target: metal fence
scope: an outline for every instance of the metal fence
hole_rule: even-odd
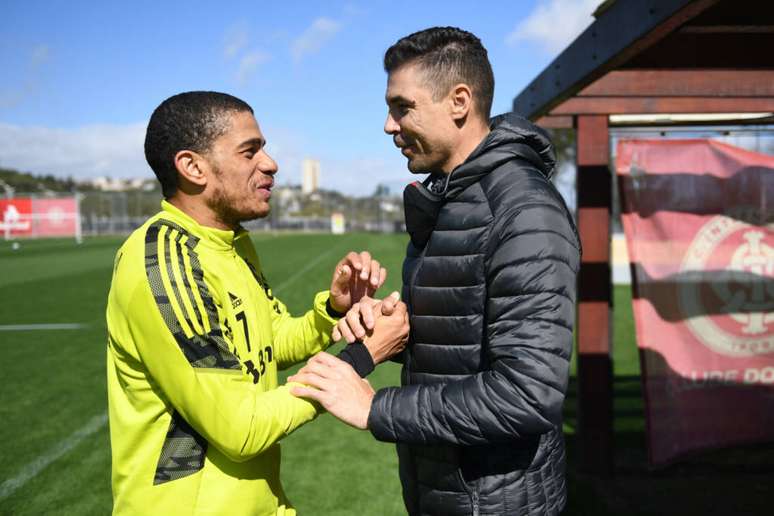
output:
[[[243,225],[251,231],[275,231],[330,232],[332,228],[332,213],[339,213],[344,217],[346,230],[390,233],[404,231],[402,202],[396,197],[352,198],[332,192],[308,195],[279,196],[271,201],[272,209],[268,217],[247,222]],[[159,211],[162,197],[159,191],[141,191],[107,192],[95,191],[78,193],[80,218],[82,234],[86,236],[117,234],[127,234],[140,226],[151,216]],[[73,194],[17,194],[16,197],[47,198],[66,196],[71,198]]]

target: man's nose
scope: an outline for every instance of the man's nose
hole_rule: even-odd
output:
[[[275,175],[278,171],[278,166],[274,159],[270,156],[264,151],[262,151],[263,155],[261,162],[259,164],[259,169],[264,173],[270,175]]]
[[[397,134],[400,130],[400,125],[396,121],[392,115],[392,114],[388,112],[387,117],[385,121],[384,128],[384,132],[387,134]]]

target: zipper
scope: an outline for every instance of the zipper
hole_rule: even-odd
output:
[[[413,288],[424,258],[427,245],[420,252],[418,257],[416,258],[417,263],[409,278],[406,301],[409,307],[413,307]],[[411,359],[409,349],[404,350],[405,355],[404,363],[405,379],[405,383],[408,384],[410,380]],[[411,334],[410,332],[409,340],[411,340]],[[411,327],[409,331],[412,332]]]
[[[468,486],[468,485],[463,476],[460,467],[457,470],[457,475],[460,481],[463,488],[467,493],[470,499],[472,506],[473,511],[471,516],[479,516],[479,494],[477,488],[472,490]]]

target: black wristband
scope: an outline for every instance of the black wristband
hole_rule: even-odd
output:
[[[343,350],[338,354],[338,358],[346,362],[351,365],[361,378],[364,378],[374,370],[375,365],[369,351],[363,343],[357,340],[355,343],[345,346]]]
[[[347,313],[342,313],[335,310],[332,306],[330,301],[330,297],[326,301],[325,309],[326,307],[326,312],[330,317],[339,319],[345,316],[346,314]]]

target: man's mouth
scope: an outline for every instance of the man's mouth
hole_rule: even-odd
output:
[[[266,182],[260,183],[255,185],[255,189],[264,191],[268,194],[270,195],[273,187],[273,181],[268,181],[270,182]]]
[[[401,140],[395,140],[394,143],[401,151],[404,155],[405,155],[408,150],[408,152],[412,152],[414,151],[414,147],[413,145]]]

